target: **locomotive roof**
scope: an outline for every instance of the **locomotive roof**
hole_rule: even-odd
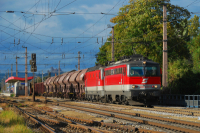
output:
[[[112,62],[108,62],[108,65],[106,66],[102,66],[100,65],[89,68],[88,68],[87,72],[98,70],[101,68],[106,68],[122,65],[126,65],[128,64],[137,66],[152,65],[159,65],[159,63],[157,63],[147,58],[142,56],[143,55],[135,54],[137,55],[133,55],[129,57],[125,57],[119,61]],[[143,62],[146,62],[144,65]]]
[[[98,70],[101,68],[103,68],[103,66],[99,65],[97,66],[93,66],[95,67],[88,68],[87,72]]]
[[[158,65],[160,64],[152,61],[146,60],[135,61],[132,60],[125,62],[119,62],[121,61],[113,63],[110,65],[105,67],[107,68],[121,65],[128,65],[128,64],[136,66],[149,66],[154,65]],[[146,62],[144,65],[143,62]]]
[[[144,57],[141,55],[134,55],[130,57],[126,57],[122,60],[114,62],[110,62],[109,64],[110,65],[105,68],[108,68],[114,66],[129,64],[137,66],[152,65],[159,65],[159,63],[157,63],[149,59]]]

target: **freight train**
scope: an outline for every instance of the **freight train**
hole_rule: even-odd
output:
[[[83,100],[104,102],[111,103],[117,103],[135,105],[148,105],[157,104],[160,93],[161,87],[161,71],[159,64],[140,55],[134,55],[130,57],[125,57],[125,58],[115,62],[110,62],[105,66],[97,66],[90,68],[85,69],[76,71],[76,69],[58,76],[50,77],[44,82],[45,90],[45,95],[48,96],[58,97]]]

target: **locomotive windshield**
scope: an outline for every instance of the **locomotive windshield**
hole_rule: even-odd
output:
[[[130,76],[158,76],[158,70],[156,66],[151,66],[143,67],[139,67],[133,66],[135,67],[130,67],[130,71],[128,72],[130,72]]]
[[[144,76],[144,67],[131,67],[130,70],[130,76]]]

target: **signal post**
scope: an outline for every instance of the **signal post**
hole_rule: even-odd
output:
[[[35,95],[34,91],[35,93],[34,79],[34,72],[38,71],[37,70],[36,61],[36,54],[34,53],[32,53],[30,62],[31,66],[31,72],[33,72],[33,92],[32,96],[34,97],[32,97],[33,103],[35,100]]]

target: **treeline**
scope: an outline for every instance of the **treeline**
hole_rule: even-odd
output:
[[[199,20],[198,16],[191,17],[191,13],[186,9],[177,5],[170,4],[170,0],[165,0],[165,3],[168,2],[167,7],[167,11],[168,13],[167,18],[168,62],[168,79],[169,87],[167,93],[180,94],[200,94],[200,49]],[[114,33],[115,38],[114,42],[115,52],[115,60],[119,60],[120,57],[133,55],[134,54],[140,54],[156,62],[160,63],[162,69],[163,39],[163,7],[162,3],[164,0],[160,3],[156,0],[129,0],[129,4],[124,6],[120,8],[118,15],[110,20],[114,26]],[[107,38],[107,42],[99,48],[99,52],[96,56],[96,64],[105,65],[109,61],[111,61],[111,43],[112,39],[111,36]]]

